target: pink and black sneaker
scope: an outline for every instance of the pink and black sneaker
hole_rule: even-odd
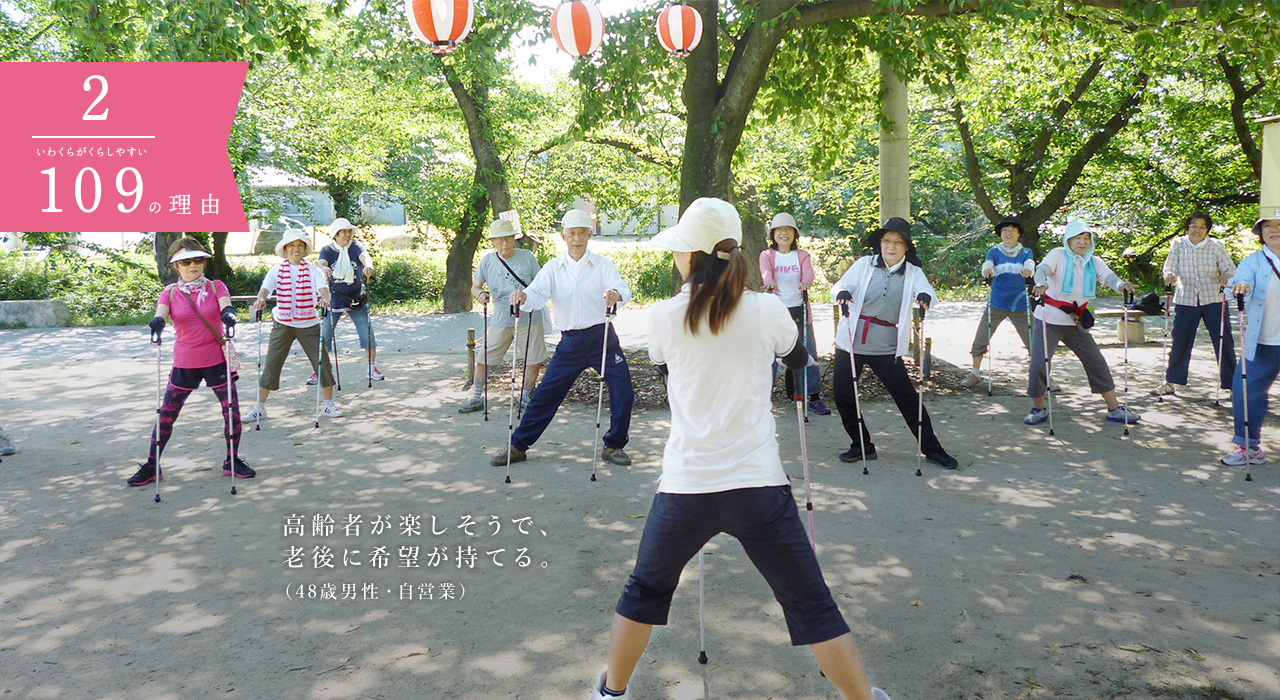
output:
[[[238,455],[235,459],[234,477],[245,479],[256,477],[256,472],[245,463]],[[232,475],[233,471],[230,463],[224,461],[222,469],[222,476],[228,476]]]
[[[157,470],[153,464],[148,463],[144,463],[139,465],[138,471],[126,481],[127,485],[133,487],[142,486],[163,479],[162,472]]]

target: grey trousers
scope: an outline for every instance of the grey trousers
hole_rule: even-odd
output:
[[[1046,390],[1046,357],[1051,357],[1060,342],[1073,352],[1082,363],[1092,393],[1099,394],[1114,390],[1115,384],[1109,368],[1090,332],[1077,326],[1048,325],[1033,319],[1030,372],[1027,396],[1034,398],[1044,397]],[[1049,353],[1045,351],[1045,336],[1047,328]]]
[[[988,304],[985,308],[972,345],[970,355],[975,356],[984,356],[988,349],[989,334],[993,336],[1005,318],[1009,320],[1030,353],[1030,342],[1028,330],[1027,311],[1007,311],[994,308]],[[989,315],[991,324],[989,332],[987,326]]]

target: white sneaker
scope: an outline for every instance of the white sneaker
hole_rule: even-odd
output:
[[[982,382],[982,377],[976,372],[970,371],[961,384],[966,388],[971,388],[975,387]]]
[[[1058,383],[1054,381],[1050,381],[1047,386],[1047,391],[1056,393],[1061,391],[1061,387]]]
[[[306,385],[310,386],[314,386],[317,382],[317,374],[314,372],[312,372],[306,381]]]
[[[16,447],[10,438],[2,431],[0,431],[0,455],[6,456],[15,454],[17,451]]]
[[[590,700],[627,700],[629,699],[629,689],[624,690],[623,695],[619,696],[607,696],[602,693],[604,689],[607,676],[607,668],[601,671],[594,685]]]
[[[242,417],[242,421],[256,421],[267,418],[267,412],[264,404],[260,402],[256,402]]]
[[[1121,405],[1114,409],[1110,410],[1106,413],[1106,420],[1113,422],[1132,424],[1141,421],[1141,415],[1129,410],[1127,406]]]
[[[872,700],[891,700],[890,696],[884,691],[876,687],[872,687]]]
[[[329,400],[324,402],[321,409],[321,413],[326,416],[332,418],[343,417],[344,415],[340,408],[336,404],[333,400]]]
[[[1152,391],[1151,394],[1157,396],[1172,395],[1176,394],[1175,386],[1168,382],[1163,382]]]
[[[1266,458],[1260,447],[1255,447],[1249,450],[1247,456],[1244,446],[1237,446],[1233,451],[1221,459],[1221,463],[1227,466],[1243,466],[1247,464],[1265,464]]]
[[[384,375],[379,370],[376,365],[372,365],[368,372],[367,378],[374,381],[381,381],[385,379]]]

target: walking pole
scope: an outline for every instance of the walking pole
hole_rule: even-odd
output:
[[[1158,402],[1163,402],[1163,398],[1165,386],[1168,383],[1167,378],[1169,355],[1169,346],[1170,331],[1169,324],[1171,308],[1171,301],[1172,285],[1165,284],[1165,308],[1164,319],[1165,323],[1163,345],[1163,367],[1166,373],[1164,381],[1159,388]],[[1215,396],[1215,405],[1217,405],[1217,396]],[[1218,384],[1222,383],[1219,377]],[[1219,363],[1219,376],[1221,366]]]
[[[1124,375],[1124,403],[1121,405],[1124,410],[1124,428],[1123,435],[1129,436],[1128,420],[1129,410],[1127,405],[1128,397],[1129,357],[1128,351],[1129,347],[1129,334],[1130,330],[1129,321],[1130,306],[1134,300],[1134,293],[1126,290],[1123,292],[1124,304],[1122,311],[1122,322],[1125,326],[1124,331],[1124,364],[1125,368]]]
[[[162,478],[160,463],[161,452],[159,438],[159,432],[161,417],[163,391],[162,386],[162,338],[160,332],[152,331],[151,340],[157,347],[157,393],[156,418],[154,430],[155,448],[154,460],[156,473],[156,485],[155,502],[161,502],[160,489],[160,482]]]
[[[257,384],[260,385],[261,377],[262,360],[261,349],[261,324],[263,317],[263,311],[259,310],[255,312],[255,322],[257,346]],[[261,415],[256,413],[255,422],[255,430],[260,432],[260,423]]]
[[[921,367],[920,376],[920,384],[918,391],[917,439],[918,443],[917,466],[916,476],[922,476],[922,439],[923,427],[922,423],[923,413],[923,399],[924,387],[927,379]],[[921,345],[923,345],[925,336],[924,327],[925,315],[926,309],[922,306],[918,306],[920,317],[920,335]]]
[[[333,350],[333,362],[336,384],[336,390],[341,392],[340,368],[340,364],[338,360],[338,349],[336,339],[336,325],[341,316],[341,311],[331,312],[328,317],[328,321],[331,329],[331,342]],[[317,384],[319,381],[319,375],[317,375]]]
[[[986,349],[988,361],[988,397],[992,396],[993,356],[993,351],[991,347],[992,327],[992,309],[991,296],[993,291],[991,278],[985,278],[987,286],[989,287],[988,298],[988,302],[984,314],[987,320],[986,326],[987,330],[987,342]]]
[[[316,403],[314,428],[320,428],[321,396],[322,372],[322,353],[324,349],[324,343],[321,342],[319,351],[317,352],[316,369],[317,378],[316,387]],[[329,313],[328,308],[321,308],[321,314],[322,318],[327,318]]]
[[[373,360],[371,354],[374,350],[375,345],[372,324],[372,312],[371,297],[366,284],[366,299],[365,303],[366,313],[366,331],[369,348],[366,349],[367,367],[367,388],[372,388],[372,382]]]
[[[527,360],[529,349],[533,312],[530,312],[528,316],[524,357],[524,361],[522,365],[522,372],[519,402],[517,408],[517,418],[522,418],[524,399],[524,395],[527,379]],[[518,322],[516,327],[518,328]]]
[[[1251,463],[1251,441],[1249,425],[1249,415],[1248,410],[1249,396],[1247,380],[1247,351],[1242,353],[1239,357],[1242,375],[1244,432],[1245,444],[1244,449],[1246,472],[1246,481],[1253,481],[1249,467]],[[1241,321],[1241,335],[1242,339],[1247,337],[1247,326],[1248,322],[1243,294],[1236,294],[1237,307]]]
[[[800,333],[801,344],[804,349],[807,363],[809,355],[809,350],[807,344],[807,333],[809,305],[807,289],[803,293],[802,322]],[[803,391],[804,395],[803,418],[804,422],[808,422],[808,399],[809,393],[808,378],[808,364],[800,372],[803,378]]]
[[[602,345],[602,357],[600,370],[596,422],[596,431],[593,443],[593,465],[591,477],[591,481],[597,481],[596,474],[598,459],[600,452],[600,431],[603,390],[606,366],[608,334],[612,318],[616,315],[616,305],[607,308],[604,329],[604,339]]]
[[[811,485],[805,428],[805,419],[803,406],[807,401],[807,395],[803,394],[795,395],[801,456],[805,486],[805,495],[807,516],[809,528],[809,540],[812,549],[816,552],[816,538],[814,527],[813,505],[811,495]],[[805,369],[807,375],[807,363]]]
[[[225,414],[225,423],[226,427],[225,434],[227,455],[230,462],[231,494],[236,496],[237,492],[235,482],[236,478],[235,473],[237,454],[233,453],[232,436],[233,427],[232,422],[232,411],[233,407],[231,402],[233,389],[230,364],[230,351],[231,341],[234,336],[234,326],[224,326],[223,347],[227,383],[228,399]]]
[[[483,412],[485,421],[489,421],[489,410],[487,386],[487,381],[490,369],[487,362],[488,345],[487,340],[488,317],[487,310],[487,300],[481,300],[484,322],[484,347],[482,353],[485,358],[485,374],[483,388],[483,400],[484,408]]]
[[[1218,376],[1215,382],[1215,392],[1214,407],[1220,407],[1220,397],[1222,378],[1222,360],[1225,349],[1224,347],[1226,320],[1229,313],[1229,308],[1225,292],[1221,301],[1220,316],[1220,332],[1218,340],[1218,344],[1215,349],[1218,362]]]
[[[698,555],[699,579],[699,624],[700,650],[698,658],[698,662],[704,665],[708,663],[708,659],[705,649],[705,628],[704,605],[704,557],[705,545],[700,549]]]
[[[514,406],[516,374],[515,369],[517,359],[518,343],[512,342],[512,352],[511,381],[509,389],[509,412],[507,450],[507,471],[505,483],[511,483],[510,477],[511,455],[511,441],[514,428]],[[515,323],[514,327],[518,329],[520,306],[512,303],[510,310]],[[488,369],[486,365],[486,378],[488,373]]]
[[[846,323],[849,337],[849,348],[850,364],[853,381],[855,404],[855,409],[858,425],[858,436],[864,475],[869,475],[863,432],[865,428],[864,420],[860,408],[860,394],[858,384],[858,373],[854,354],[853,333],[853,323],[851,319]],[[842,309],[846,318],[850,318],[847,306],[842,303]]]
[[[1045,378],[1045,392],[1047,399],[1049,435],[1054,437],[1053,418],[1053,396],[1049,389],[1051,382],[1051,362],[1052,352],[1049,347],[1047,335],[1047,314],[1046,294],[1042,294],[1038,302],[1042,307],[1042,342],[1044,346]]]

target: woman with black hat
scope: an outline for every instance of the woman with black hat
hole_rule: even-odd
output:
[[[856,261],[832,288],[836,299],[844,307],[835,338],[834,379],[834,398],[846,431],[852,441],[850,449],[838,456],[844,462],[876,459],[876,452],[855,400],[853,380],[868,365],[891,395],[914,436],[919,431],[920,449],[927,460],[948,469],[958,468],[958,461],[944,450],[933,431],[930,416],[919,404],[920,399],[901,359],[908,350],[913,305],[928,309],[936,296],[924,273],[910,233],[910,223],[895,216],[867,237],[867,246],[875,252]],[[922,415],[917,426],[917,413]]]
[[[991,280],[989,298],[971,348],[972,370],[962,383],[967,387],[973,387],[981,382],[981,364],[990,344],[990,337],[1004,320],[1009,319],[1030,354],[1030,340],[1024,279],[1033,276],[1035,269],[1035,262],[1031,250],[1021,245],[1019,239],[1024,232],[1022,222],[1010,216],[996,224],[995,232],[1002,242],[988,249],[980,274]]]

